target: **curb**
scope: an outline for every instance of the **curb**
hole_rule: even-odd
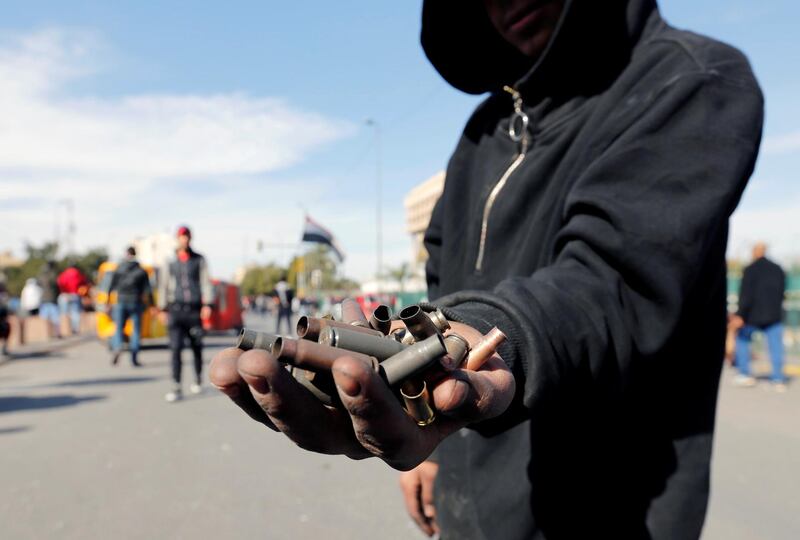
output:
[[[85,335],[73,336],[67,338],[52,340],[26,345],[15,347],[9,351],[9,356],[0,356],[0,366],[2,366],[16,360],[23,360],[37,356],[42,356],[59,351],[88,342],[98,340],[95,334],[86,334]]]

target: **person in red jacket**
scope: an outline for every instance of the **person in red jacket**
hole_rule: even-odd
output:
[[[61,315],[68,315],[69,317],[72,335],[80,332],[80,317],[82,309],[80,295],[80,289],[89,283],[84,275],[74,264],[70,264],[70,266],[59,275],[57,279],[57,283],[59,290],[58,303]]]

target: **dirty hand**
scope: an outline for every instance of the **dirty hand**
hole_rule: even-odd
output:
[[[411,470],[400,474],[399,482],[408,514],[423,532],[428,536],[438,533],[439,529],[436,520],[436,512],[434,504],[434,483],[439,467],[437,463],[430,461],[425,461]]]
[[[500,357],[496,354],[478,371],[455,370],[432,389],[433,403],[438,412],[436,422],[421,428],[406,413],[398,400],[385,383],[368,365],[348,356],[345,350],[333,366],[333,375],[344,409],[325,406],[294,379],[290,373],[264,350],[244,351],[230,347],[214,356],[210,370],[210,381],[253,419],[276,431],[280,431],[305,450],[327,454],[343,454],[355,459],[377,456],[396,469],[409,470],[421,463],[444,438],[470,423],[492,418],[504,412],[511,402],[516,387],[513,375]],[[480,332],[464,324],[452,323],[452,330],[474,344],[481,338]]]

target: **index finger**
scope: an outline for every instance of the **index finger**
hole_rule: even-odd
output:
[[[212,360],[209,371],[209,379],[216,388],[226,395],[249,416],[254,420],[276,431],[277,429],[249,391],[248,385],[240,375],[237,368],[238,359],[245,352],[237,348],[227,348],[218,353]]]

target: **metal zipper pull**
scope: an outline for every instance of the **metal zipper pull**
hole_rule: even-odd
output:
[[[520,144],[520,153],[524,153],[527,150],[529,118],[523,109],[523,101],[519,92],[511,86],[504,86],[502,89],[512,95],[514,111],[510,119],[508,129],[508,133],[511,140]]]

